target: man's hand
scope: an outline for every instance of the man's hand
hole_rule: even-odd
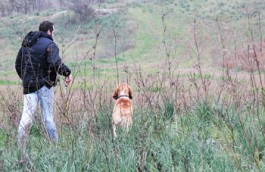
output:
[[[72,81],[72,74],[68,75],[70,76],[65,77],[64,81],[66,86],[68,86]]]

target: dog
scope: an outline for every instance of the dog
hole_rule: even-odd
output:
[[[117,136],[116,131],[116,126],[121,126],[128,132],[130,127],[131,127],[133,122],[132,117],[133,114],[132,93],[131,87],[126,83],[120,83],[116,88],[113,93],[113,99],[116,100],[113,110],[112,119],[112,127],[114,138],[118,137]]]

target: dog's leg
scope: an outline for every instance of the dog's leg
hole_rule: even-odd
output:
[[[112,129],[114,138],[118,137],[117,136],[116,131],[116,126],[113,122],[112,124]]]
[[[127,119],[126,124],[126,133],[128,133],[130,124],[129,119]]]
[[[130,132],[129,131],[132,126],[132,118],[129,117],[127,120],[126,125],[126,132]]]

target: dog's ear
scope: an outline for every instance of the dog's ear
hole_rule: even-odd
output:
[[[130,99],[134,98],[132,96],[132,91],[130,87],[128,87],[129,97]]]
[[[117,100],[118,98],[118,87],[114,90],[113,95],[113,99]]]

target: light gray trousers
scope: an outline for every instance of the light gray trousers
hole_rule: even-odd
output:
[[[53,117],[53,113],[54,93],[54,87],[51,87],[50,89],[45,86],[42,87],[42,88],[37,91],[34,92],[29,94],[25,94],[23,98],[23,111],[22,115],[18,129],[18,144],[20,148],[24,149],[27,138],[33,121],[38,104],[40,101],[40,105],[42,114],[42,120],[46,130],[48,136],[52,142],[58,142],[58,137]]]

